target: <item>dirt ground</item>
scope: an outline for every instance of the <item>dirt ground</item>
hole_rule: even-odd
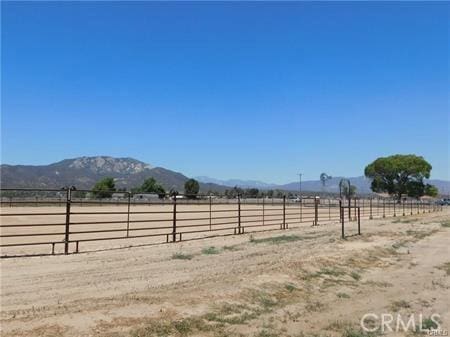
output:
[[[212,238],[171,244],[118,249],[71,255],[1,259],[1,336],[245,336],[265,337],[276,336],[374,336],[360,332],[359,320],[365,313],[402,315],[406,320],[408,314],[422,315],[427,323],[432,314],[439,314],[442,329],[449,329],[450,315],[449,304],[450,270],[450,212],[448,208],[440,212],[362,221],[362,236],[352,236],[345,240],[340,239],[340,225],[336,223],[313,227],[306,226],[280,231]],[[411,332],[387,332],[386,335],[409,335]],[[367,323],[377,327],[378,321],[373,319]]]

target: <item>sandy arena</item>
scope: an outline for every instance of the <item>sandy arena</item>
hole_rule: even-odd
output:
[[[286,230],[221,237],[159,245],[117,249],[69,255],[9,258],[1,260],[1,336],[298,336],[342,336],[359,330],[359,320],[365,313],[422,314],[427,317],[434,313],[439,314],[444,329],[449,329],[450,316],[448,300],[450,257],[448,245],[450,241],[450,212],[448,208],[440,212],[362,221],[363,235],[341,240],[339,222],[313,227],[306,224]]]

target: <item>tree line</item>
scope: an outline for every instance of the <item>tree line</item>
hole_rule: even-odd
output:
[[[380,157],[365,167],[364,173],[367,178],[371,179],[371,188],[374,193],[386,193],[400,201],[404,197],[419,198],[423,196],[427,196],[436,197],[439,192],[435,186],[425,183],[423,179],[429,179],[432,167],[423,157],[414,155],[395,155],[387,157]],[[224,195],[227,198],[235,198],[239,196],[246,198],[281,198],[285,196],[292,198],[297,195],[292,192],[287,192],[280,190],[260,190],[256,188],[241,188],[236,186],[235,188],[225,190]],[[140,187],[132,188],[131,193],[149,193],[156,194],[161,198],[165,197],[168,193],[171,196],[178,195],[178,191],[172,189],[168,191],[152,177],[144,181]],[[97,198],[110,198],[113,192],[125,192],[125,190],[116,189],[113,177],[107,177],[96,183],[93,189],[93,196]],[[184,185],[184,195],[188,198],[197,198],[200,188],[199,182],[194,179],[188,179]],[[347,180],[348,184],[340,182],[340,188],[341,196],[348,198],[355,197],[357,192],[356,187]],[[320,178],[324,188],[327,181],[332,178],[325,173],[321,173]],[[222,195],[213,191],[208,191],[207,195]]]

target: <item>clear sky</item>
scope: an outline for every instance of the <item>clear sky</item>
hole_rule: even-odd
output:
[[[295,181],[297,172],[304,172],[304,179],[318,179],[320,173],[349,176],[363,175],[364,166],[378,157],[398,153],[414,153],[422,155],[433,165],[432,178],[449,179],[449,3],[402,2],[388,3],[214,2],[180,3],[122,2],[2,2],[2,106],[2,164],[46,164],[67,158],[96,155],[131,157],[192,176],[205,175],[217,178],[255,179],[278,183]]]

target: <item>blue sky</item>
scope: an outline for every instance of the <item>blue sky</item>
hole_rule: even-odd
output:
[[[218,2],[212,3],[40,2],[36,3],[2,2],[2,162],[12,164],[43,164],[85,155],[106,155],[135,158],[156,165],[179,171],[190,176],[205,175],[217,178],[257,179],[277,183],[295,181],[297,172],[303,172],[305,180],[316,179],[324,171],[334,176],[361,176],[366,165],[377,157],[399,153],[414,153],[422,155],[433,165],[432,178],[449,179],[449,3],[384,3]]]

